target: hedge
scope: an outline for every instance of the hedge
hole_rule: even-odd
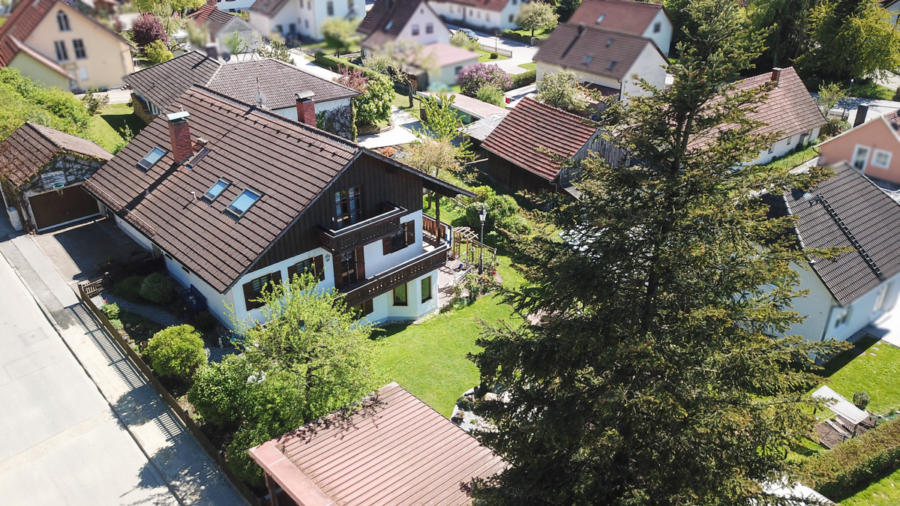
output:
[[[358,68],[363,70],[365,72],[369,72],[365,68],[340,58],[334,57],[318,51],[315,55],[314,59],[316,63],[329,69],[335,72],[339,72],[340,67]]]
[[[515,74],[511,76],[513,81],[513,89],[520,88],[532,84],[536,82],[536,70],[530,70],[526,72],[521,74]]]
[[[523,35],[515,31],[510,30],[506,30],[500,35],[504,38],[519,42],[525,43],[530,45],[532,37],[529,35]]]
[[[833,449],[811,458],[804,463],[803,470],[807,480],[807,484],[833,501],[838,502],[852,495],[862,486],[866,485],[900,466],[900,417],[881,424],[875,429],[869,431],[861,436],[845,441]]]

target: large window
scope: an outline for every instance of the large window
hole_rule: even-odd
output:
[[[415,221],[410,221],[405,223],[401,224],[401,229],[392,235],[383,239],[383,254],[386,255],[403,249],[410,245],[415,243],[416,239],[415,232]]]
[[[301,275],[308,272],[313,274],[319,281],[323,281],[325,279],[324,266],[324,259],[322,255],[318,255],[301,261],[288,268],[288,276],[289,280],[293,279],[295,275]]]
[[[352,285],[361,279],[365,279],[363,263],[363,251],[361,247],[338,256],[337,260],[340,261],[340,268],[341,272],[340,279],[340,287]]]
[[[861,146],[856,146],[853,158],[853,166],[860,170],[864,170],[866,166],[867,161],[870,151],[869,147]]]
[[[54,44],[56,55],[57,61],[68,61],[67,49],[64,41],[55,41]]]
[[[243,286],[245,305],[247,311],[261,307],[265,305],[258,299],[262,296],[263,290],[271,290],[273,286],[281,282],[281,271],[275,271],[252,280]]]
[[[892,155],[890,152],[882,150],[876,149],[873,156],[872,161],[872,165],[879,168],[885,169],[889,168]]]
[[[60,32],[66,32],[70,31],[70,27],[68,18],[65,12],[61,10],[57,12],[57,21]]]
[[[353,187],[347,190],[342,190],[335,193],[335,204],[336,218],[335,229],[339,229],[356,223],[361,220],[362,215],[361,196],[361,187]]]
[[[328,1],[327,4],[327,15],[329,16],[333,16],[334,14],[334,6],[333,1]]]
[[[421,298],[422,304],[432,299],[432,289],[431,276],[427,276],[421,280]]]
[[[73,46],[75,54],[76,59],[86,59],[86,52],[84,46],[83,39],[73,39]]]
[[[408,306],[408,300],[407,285],[403,284],[393,289],[393,306]]]
[[[373,300],[371,299],[353,307],[352,309],[356,318],[359,319],[369,315],[369,314],[373,313],[374,309]]]

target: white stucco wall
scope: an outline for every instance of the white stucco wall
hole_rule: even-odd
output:
[[[393,291],[388,292],[373,299],[373,312],[363,319],[372,323],[382,323],[397,320],[414,320],[437,310],[437,301],[438,297],[437,288],[437,271],[433,271],[407,282],[407,306],[393,306]],[[431,286],[432,290],[431,299],[422,303],[421,281],[426,277],[431,277]]]
[[[896,303],[900,289],[900,273],[888,280],[855,301],[846,308],[836,307],[831,311],[825,338],[833,338],[837,340],[846,340],[875,320],[892,309]],[[876,312],[875,305],[881,286],[888,286],[884,306]],[[849,316],[845,323],[839,327],[835,324],[845,310],[849,311]]]
[[[642,35],[643,37],[651,39],[664,54],[668,55],[673,34],[673,25],[661,8],[650,24]],[[654,33],[654,27],[659,24],[659,31]]]
[[[622,81],[622,88],[623,101],[628,102],[626,95],[637,96],[642,96],[649,94],[638,86],[638,80],[642,78],[652,85],[661,90],[665,87],[667,61],[662,56],[656,48],[651,44],[647,44],[642,51]]]
[[[316,102],[315,107],[316,113],[320,113],[340,107],[349,106],[351,102],[351,99],[341,99],[325,102]],[[296,121],[298,118],[296,106],[285,108],[271,110],[273,112]]]
[[[417,12],[411,17],[397,38],[397,42],[412,41],[424,46],[432,43],[439,42],[448,44],[452,35],[450,31],[434,11],[428,7],[424,2],[419,7]],[[430,22],[433,27],[433,33],[428,34],[426,28]],[[419,30],[416,36],[412,35],[414,26],[417,26]]]
[[[515,21],[521,6],[527,3],[522,0],[509,0],[501,12],[449,2],[432,1],[428,4],[437,14],[451,23],[460,22],[488,32],[501,31],[518,28]]]
[[[452,86],[456,84],[458,75],[457,68],[460,71],[467,66],[478,63],[478,57],[473,57],[472,59],[465,61],[445,66],[435,71],[429,73],[429,86],[440,83],[448,86]]]
[[[783,138],[773,143],[770,149],[762,151],[757,159],[750,162],[756,164],[765,164],[775,159],[789,154],[792,150],[796,149],[801,140],[803,134],[797,134],[792,136]],[[816,127],[811,133],[806,143],[811,143],[816,140],[820,132],[820,128]]]
[[[795,297],[792,301],[793,308],[788,310],[795,311],[805,318],[804,322],[791,326],[790,334],[804,336],[807,340],[816,341],[821,339],[824,329],[828,322],[831,307],[836,303],[832,296],[816,273],[808,265],[802,266],[792,263],[791,268],[800,275],[800,289],[809,290],[809,294],[803,297]]]
[[[116,215],[115,218],[115,225],[128,236],[147,250],[152,252],[152,244],[149,239],[128,223]]]

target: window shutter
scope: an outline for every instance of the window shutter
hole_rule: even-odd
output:
[[[245,307],[247,311],[254,309],[260,306],[259,302],[255,301],[256,296],[253,290],[253,285],[252,281],[243,285],[244,296],[245,302]]]
[[[406,245],[408,246],[414,244],[416,235],[415,232],[415,221],[409,221],[404,224],[406,232]]]
[[[270,281],[272,285],[269,285],[271,290],[271,286],[280,284],[282,282],[282,278],[281,271],[279,270],[270,274]]]
[[[323,255],[320,255],[314,258],[314,266],[316,275],[319,281],[325,281],[324,264],[324,260]]]
[[[294,278],[297,273],[296,264],[289,266],[287,270],[288,280],[289,282],[293,281]]]
[[[356,265],[357,273],[357,279],[362,280],[366,279],[365,268],[364,247],[356,248],[356,255],[357,267]]]
[[[383,241],[383,255],[387,255],[391,253],[392,253],[391,236],[390,236],[383,238],[382,243]]]

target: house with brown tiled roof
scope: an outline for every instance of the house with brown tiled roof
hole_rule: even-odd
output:
[[[340,411],[250,449],[249,455],[264,471],[273,505],[427,505],[463,506],[473,504],[466,487],[475,478],[486,479],[503,471],[508,465],[489,449],[396,383],[391,383],[363,401],[359,409],[348,414]]]
[[[265,37],[275,33],[290,40],[324,40],[320,27],[327,19],[332,18],[360,19],[366,15],[366,7],[365,0],[257,0],[249,7],[249,23]]]
[[[661,4],[642,2],[631,0],[584,0],[567,22],[572,25],[583,25],[642,37],[652,40],[664,55],[668,55],[673,34],[673,25]]]
[[[437,309],[437,271],[446,263],[450,247],[444,237],[430,237],[426,230],[438,230],[437,224],[422,215],[424,190],[451,197],[473,194],[337,136],[205,88],[191,87],[175,100],[108,163],[85,183],[85,189],[101,203],[116,225],[156,257],[164,257],[169,274],[184,287],[202,296],[210,312],[231,328],[230,308],[240,321],[262,320],[258,298],[265,285],[290,280],[294,274],[310,271],[318,276],[320,289],[336,289],[343,293],[345,302],[370,321],[414,320]]]
[[[363,39],[361,43],[364,53],[375,53],[388,46],[415,44],[422,46],[436,43],[449,44],[452,33],[425,0],[378,0],[367,14],[357,30]]]
[[[0,65],[17,69],[25,76],[50,86],[74,91],[122,86],[122,76],[133,72],[134,68],[131,52],[132,46],[115,32],[62,0],[37,0],[18,2],[0,30]]]
[[[846,340],[893,309],[900,294],[900,237],[895,233],[896,223],[900,222],[900,205],[847,162],[841,162],[830,167],[835,175],[812,189],[790,191],[783,195],[765,195],[773,216],[794,215],[797,220],[794,231],[800,248],[822,248],[839,247],[848,249],[832,261],[808,255],[808,265],[791,265],[801,280],[799,289],[808,290],[808,296],[793,298],[792,309],[806,318],[802,323],[792,325],[789,332],[816,341],[828,338]]]
[[[429,4],[436,13],[447,22],[472,27],[490,32],[517,29],[516,19],[522,7],[530,2],[526,0],[429,0]]]
[[[576,174],[562,168],[561,159],[583,160],[592,151],[597,149],[599,125],[587,119],[550,106],[526,97],[507,114],[482,143],[481,147],[488,152],[488,165],[486,173],[499,183],[514,191],[526,190],[533,192],[547,191],[554,192],[565,191],[577,197],[577,191],[572,188],[570,181]]]
[[[100,209],[95,200],[82,189],[82,184],[111,158],[112,154],[90,141],[27,121],[0,144],[0,193],[11,222],[17,230],[27,229],[38,232],[100,214]]]
[[[667,59],[653,41],[638,35],[569,23],[558,26],[547,40],[542,43],[534,58],[536,64],[538,88],[545,74],[566,70],[573,72],[580,82],[600,92],[605,96],[616,96],[627,102],[627,95],[636,96],[647,94],[638,84],[641,78],[660,89],[665,88]]]
[[[884,181],[893,185],[900,185],[900,123],[897,111],[876,117],[873,121],[866,121],[866,107],[861,105],[856,117],[857,126],[819,145],[819,165],[826,165],[846,161],[869,177],[879,181]]]

